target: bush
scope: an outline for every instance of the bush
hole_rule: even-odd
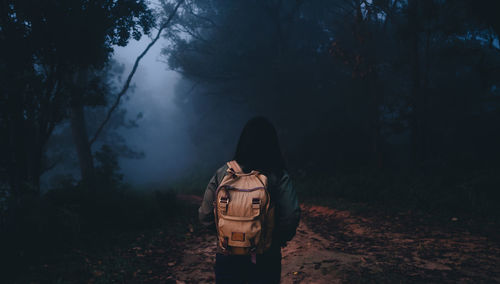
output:
[[[40,261],[41,256],[47,256],[75,246],[96,245],[106,246],[110,243],[106,240],[122,233],[166,227],[176,220],[182,219],[187,212],[184,205],[178,202],[175,191],[166,189],[151,191],[142,191],[131,188],[122,181],[115,155],[109,147],[103,147],[96,155],[97,162],[95,188],[89,188],[86,184],[78,183],[71,177],[60,178],[59,183],[49,190],[42,196],[24,195],[15,203],[11,202],[3,215],[5,220],[0,237],[0,260],[2,267],[16,267],[20,269],[28,264]],[[15,273],[15,269],[11,269],[11,273]]]
[[[299,178],[296,182],[296,187],[301,201],[319,204],[339,206],[339,200],[346,200],[352,202],[362,202],[380,206],[392,211],[405,211],[410,210],[422,211],[440,214],[495,220],[500,220],[500,208],[498,204],[500,197],[500,177],[497,169],[474,171],[455,170],[436,171],[431,174],[420,173],[396,174],[392,172],[373,170],[367,170],[356,173],[342,173],[334,175],[318,175]]]

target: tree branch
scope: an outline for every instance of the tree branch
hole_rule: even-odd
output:
[[[128,76],[126,81],[122,89],[118,94],[115,101],[111,107],[108,111],[106,116],[104,120],[100,125],[96,132],[92,138],[89,142],[90,146],[95,142],[99,135],[102,131],[104,127],[110,119],[113,112],[117,108],[119,104],[121,99],[128,89],[131,81],[138,67],[140,61],[147,53],[152,46],[156,43],[164,29],[167,27],[176,14],[178,9],[185,0],[179,0],[175,7],[169,15],[167,19],[160,27],[155,37],[148,45],[144,51],[137,57],[132,69]]]

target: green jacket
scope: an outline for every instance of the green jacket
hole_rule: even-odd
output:
[[[272,199],[274,199],[276,206],[276,223],[273,238],[273,245],[285,246],[287,241],[291,240],[295,234],[300,218],[300,209],[295,189],[293,187],[288,173],[285,170],[280,178],[274,175],[268,175],[268,186]],[[227,165],[224,165],[217,170],[215,174],[211,179],[205,191],[203,200],[199,210],[199,219],[202,224],[208,227],[215,227],[215,221],[213,203],[215,199],[215,193],[218,186],[226,173]]]

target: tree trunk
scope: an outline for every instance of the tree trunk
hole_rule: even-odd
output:
[[[364,86],[363,91],[367,94],[367,98],[370,102],[369,115],[366,116],[366,123],[371,139],[370,143],[368,144],[371,155],[371,165],[379,169],[383,167],[383,154],[380,145],[381,137],[380,132],[381,128],[380,113],[379,109],[382,102],[382,99],[377,85],[378,77],[375,67],[373,49],[369,45],[373,39],[370,30],[365,27],[366,23],[362,11],[362,2],[358,0],[355,2],[356,8],[356,12],[354,24],[354,33],[358,42],[359,46],[362,51],[358,56],[359,64],[358,76],[360,77],[360,83]]]
[[[71,108],[71,115],[70,117],[72,134],[78,158],[80,167],[82,181],[88,184],[92,184],[94,177],[94,168],[90,145],[88,140],[88,136],[85,123],[83,107],[83,104],[72,103]]]
[[[73,95],[70,107],[70,121],[73,138],[79,162],[82,182],[91,187],[93,186],[95,176],[95,172],[92,153],[86,126],[84,112],[83,91]],[[85,90],[86,78],[87,73],[86,70],[80,70],[77,75],[76,83],[80,90]]]
[[[408,3],[408,15],[410,38],[410,62],[412,86],[411,88],[412,108],[412,113],[410,122],[412,157],[413,166],[417,166],[423,158],[422,143],[423,134],[422,131],[422,118],[425,111],[423,108],[421,93],[420,63],[419,42],[419,32],[418,9],[418,0],[410,0]]]
[[[10,154],[8,166],[9,170],[8,174],[12,195],[14,200],[18,201],[26,190],[25,187],[28,181],[27,170],[27,164],[26,160],[27,156],[26,138],[25,140],[26,133],[23,132],[25,128],[22,105],[21,96],[10,96],[10,107],[14,110],[8,122],[9,132],[9,146]]]
[[[381,137],[380,133],[381,129],[380,113],[379,109],[381,102],[380,92],[377,87],[377,79],[378,77],[376,71],[372,71],[369,75],[368,81],[369,79],[368,86],[370,87],[370,91],[372,99],[372,113],[370,118],[372,121],[372,161],[375,167],[379,169],[383,168],[383,155],[382,150],[380,145]]]

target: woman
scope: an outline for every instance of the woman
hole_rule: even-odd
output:
[[[264,117],[255,117],[247,122],[241,134],[233,160],[237,162],[245,173],[257,170],[268,177],[268,188],[271,198],[276,204],[275,224],[271,246],[267,251],[256,256],[255,264],[248,255],[225,255],[221,253],[221,247],[217,250],[215,267],[216,283],[222,284],[227,283],[279,283],[281,272],[281,247],[286,246],[286,242],[292,239],[298,226],[300,215],[300,210],[295,190],[292,186],[279,145],[276,131],[273,125]],[[213,204],[215,197],[215,191],[226,173],[228,167],[225,165],[218,169],[207,186],[199,213],[199,220],[206,226],[215,227],[215,222]]]

